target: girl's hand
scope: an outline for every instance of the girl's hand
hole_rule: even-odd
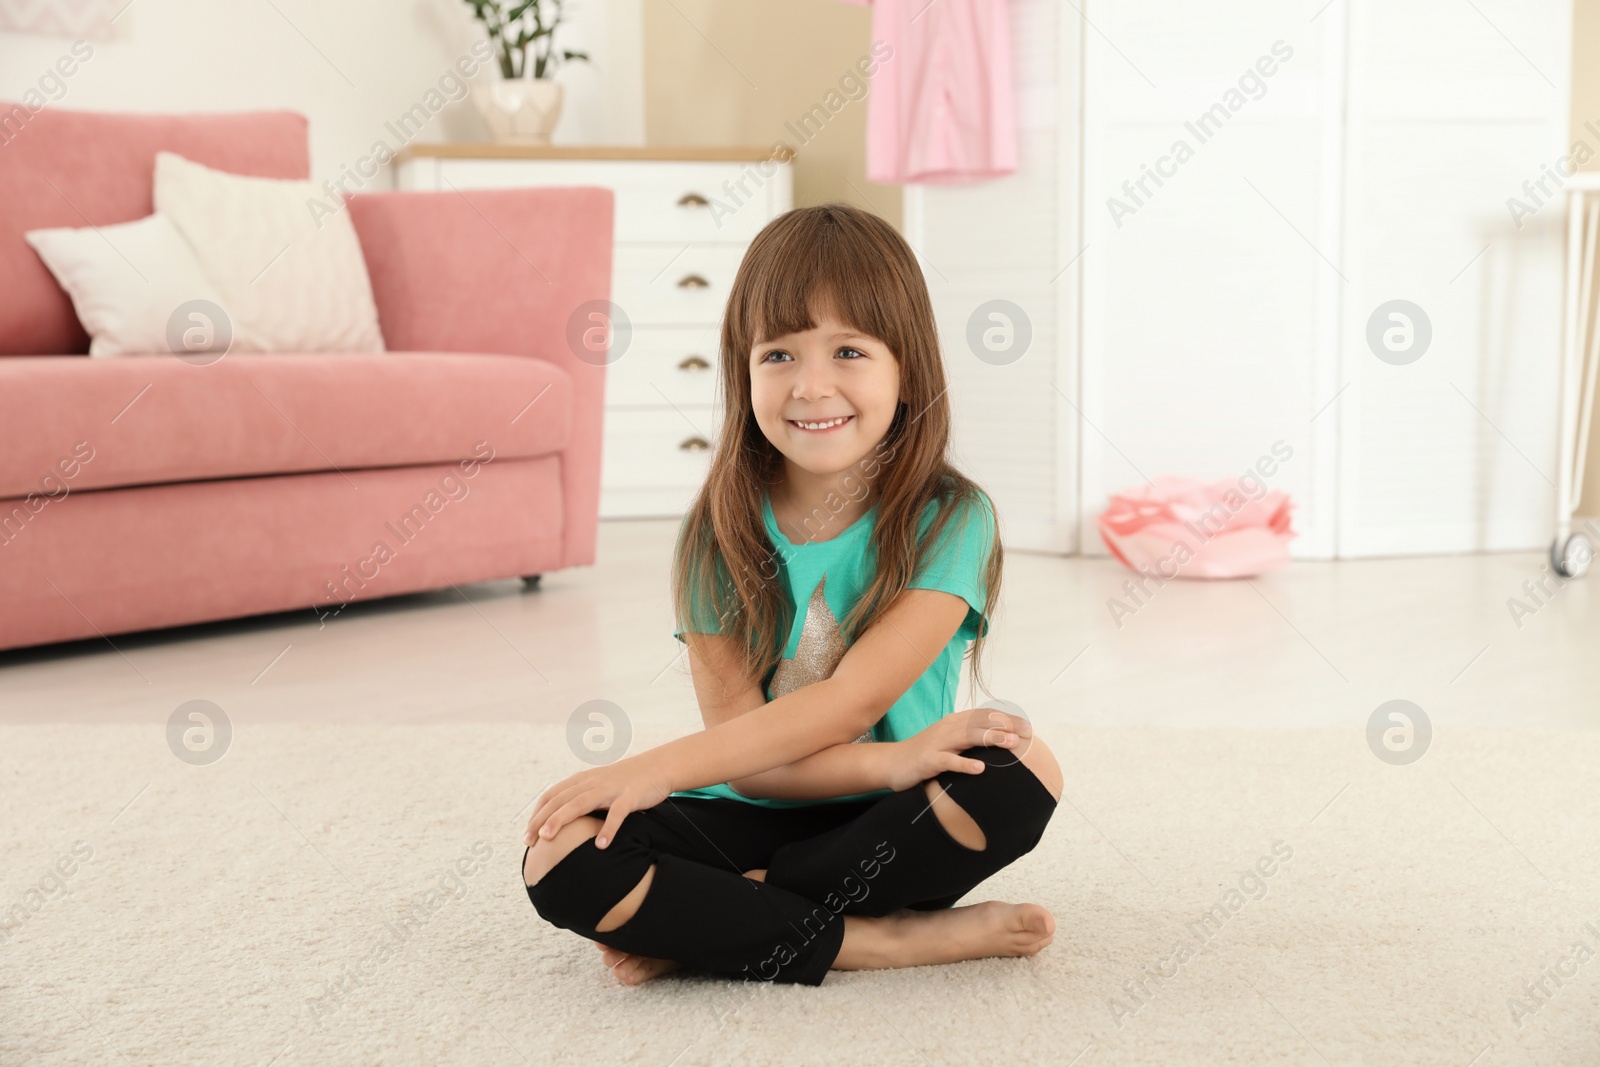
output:
[[[596,848],[606,848],[628,813],[657,805],[674,790],[667,776],[647,752],[606,765],[584,770],[554,784],[542,793],[525,831],[525,843],[532,844],[539,838],[550,839],[566,824],[597,809],[609,809],[596,841]]]
[[[986,765],[982,761],[961,757],[959,753],[970,747],[985,746],[1020,748],[1032,735],[1031,723],[1027,719],[985,706],[947,715],[910,738],[899,742],[888,787],[898,793],[949,769],[971,774],[981,772]]]

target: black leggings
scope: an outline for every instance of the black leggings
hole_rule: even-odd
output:
[[[986,763],[982,772],[942,771],[936,781],[983,832],[986,847],[975,851],[954,840],[932,810],[923,784],[876,799],[776,809],[729,799],[677,797],[627,815],[607,849],[598,849],[592,837],[582,842],[527,890],[536,912],[549,923],[625,952],[670,960],[716,974],[753,980],[821,985],[838,954],[845,936],[842,915],[883,916],[901,909],[930,910],[950,907],[976,885],[1034,848],[1058,802],[1011,749],[975,745],[960,754]],[[617,928],[600,933],[594,926],[641,881],[653,863],[656,873],[636,913]],[[743,877],[743,871],[766,868],[765,882]]]

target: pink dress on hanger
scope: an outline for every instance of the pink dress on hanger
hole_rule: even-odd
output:
[[[845,3],[873,4],[872,34],[894,50],[873,75],[868,107],[867,178],[880,183],[950,183],[983,181],[1016,171],[1017,143],[1007,0],[840,0]]]

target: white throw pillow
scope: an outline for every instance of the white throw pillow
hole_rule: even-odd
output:
[[[168,216],[192,249],[204,272],[222,294],[222,303],[230,313],[238,351],[381,351],[385,349],[363,254],[347,209],[313,218],[310,203],[327,203],[323,192],[309,181],[260,178],[218,171],[165,151],[157,153],[154,174],[154,201],[157,212]]]
[[[133,222],[95,227],[28,230],[24,235],[71,299],[80,322],[91,337],[90,357],[173,352],[173,344],[187,344],[187,351],[197,351],[191,316],[201,300],[220,307],[226,302],[206,276],[190,248],[168,218],[158,213]],[[226,334],[212,333],[217,352],[229,348]]]

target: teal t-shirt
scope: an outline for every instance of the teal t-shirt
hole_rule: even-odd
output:
[[[768,497],[763,493],[763,513],[767,534],[776,548],[780,575],[791,605],[797,605],[782,657],[765,688],[768,700],[830,676],[846,650],[839,626],[871,583],[877,561],[870,539],[878,511],[877,504],[832,538],[797,545],[779,530]],[[969,604],[965,619],[950,642],[859,742],[887,742],[907,739],[954,710],[965,647],[981,633],[987,634],[988,620],[982,615],[987,590],[983,574],[996,532],[993,503],[980,492],[981,509],[969,502],[948,520],[940,541],[908,584],[910,588],[939,589],[961,597]],[[727,798],[775,808],[801,807],[891,795],[888,789],[827,799],[810,800],[746,797],[724,784],[674,792],[671,796]],[[937,515],[938,501],[929,501],[920,520],[919,535],[925,537]],[[698,616],[691,630],[702,633],[720,633],[713,613]],[[686,627],[673,631],[681,642]]]

